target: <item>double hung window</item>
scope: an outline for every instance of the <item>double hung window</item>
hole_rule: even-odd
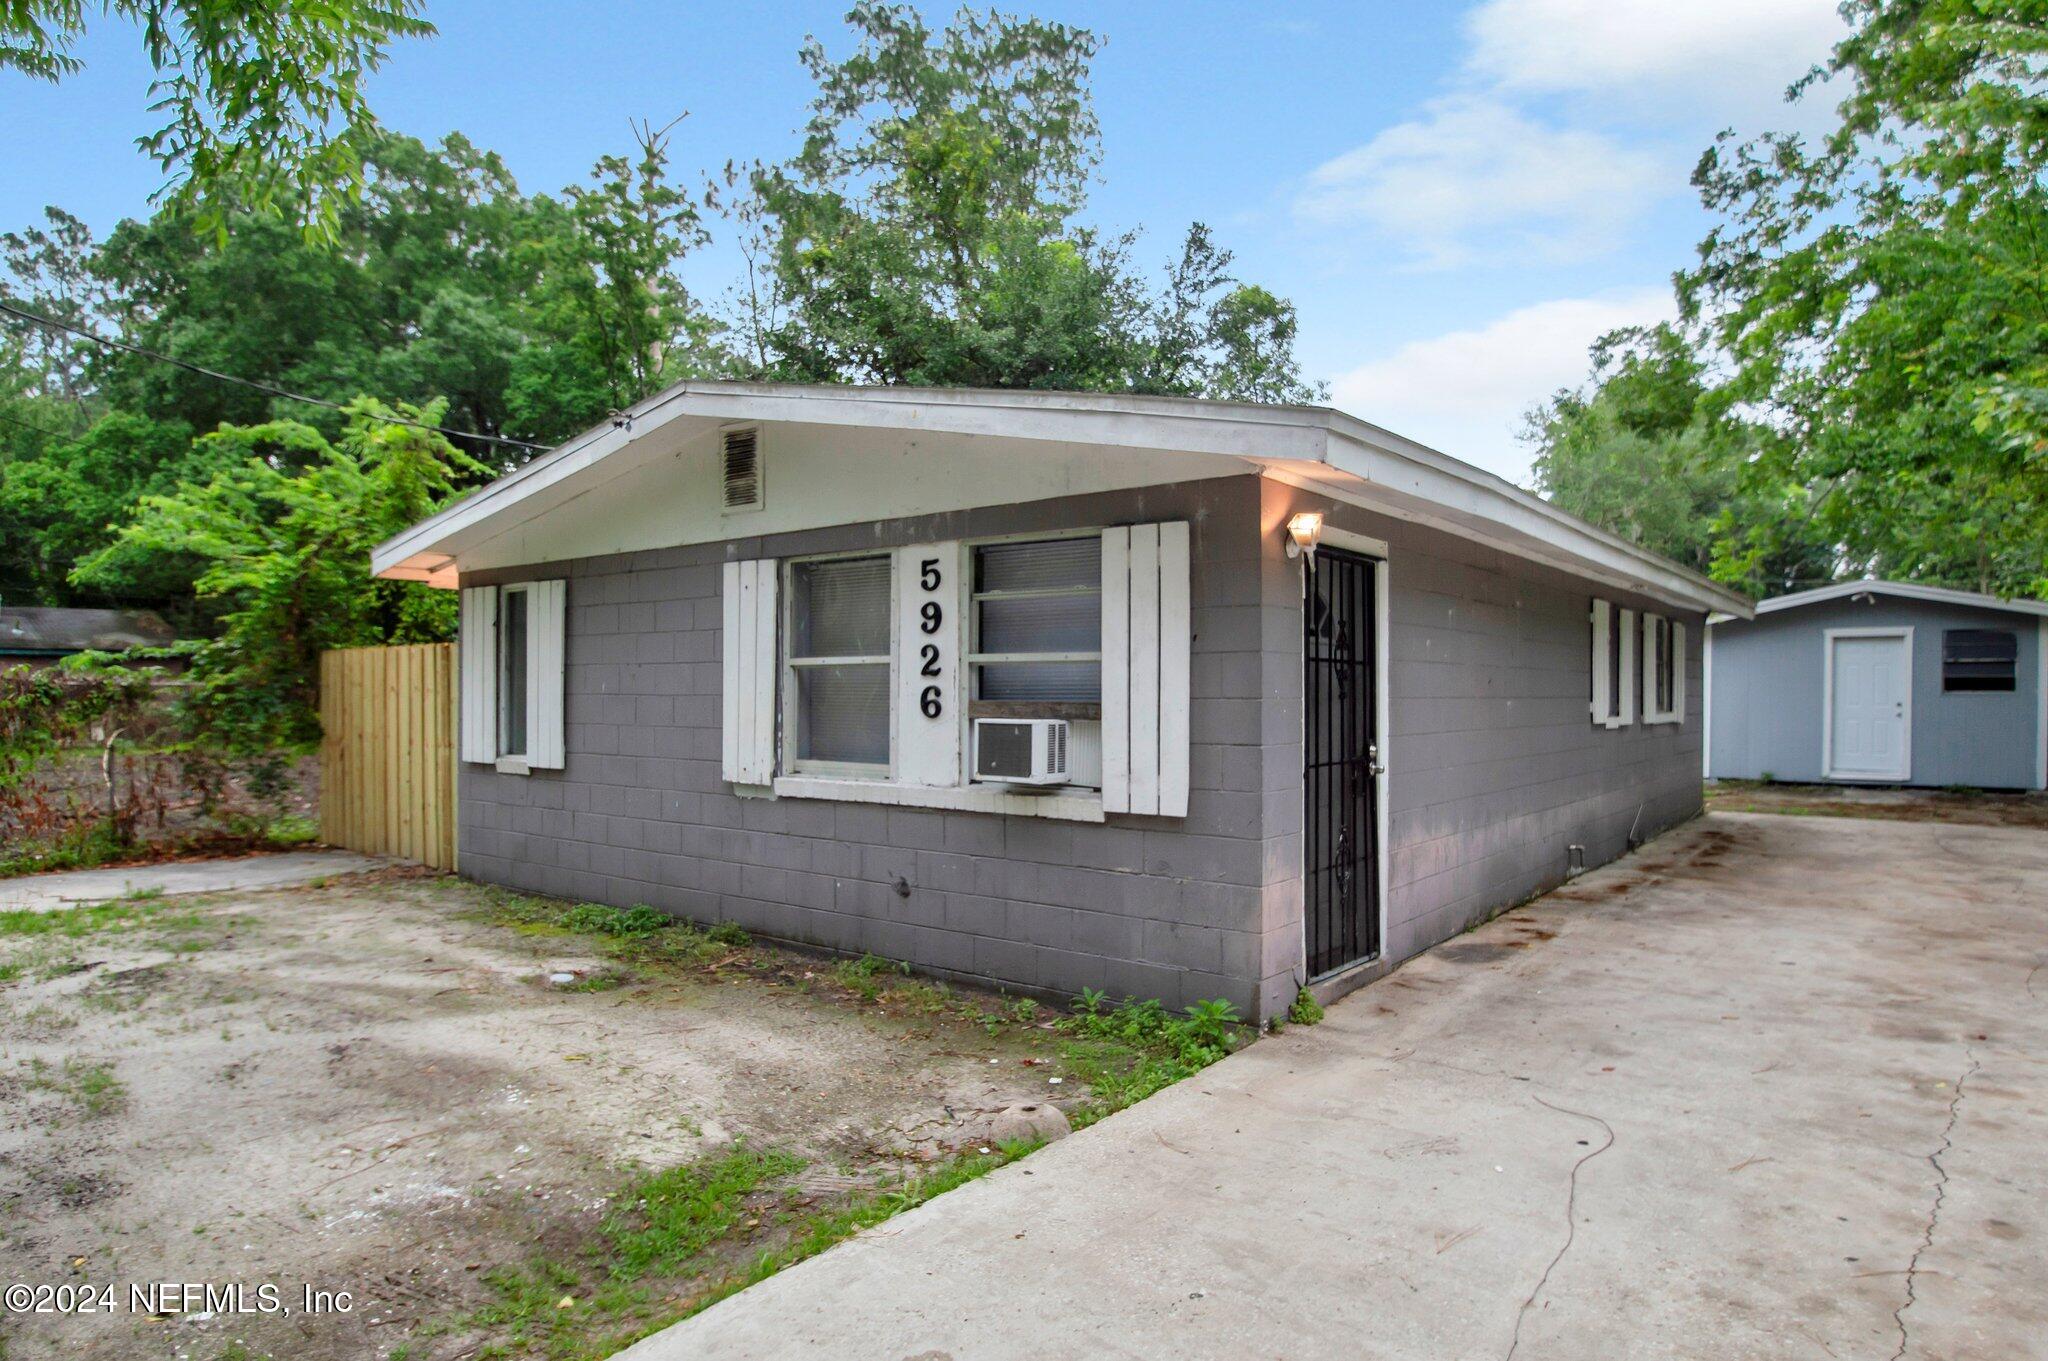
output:
[[[886,775],[891,763],[891,557],[880,555],[793,562],[789,582],[789,750],[796,770]]]

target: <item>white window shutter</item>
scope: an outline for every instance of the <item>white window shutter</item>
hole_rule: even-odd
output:
[[[1685,721],[1687,702],[1686,673],[1686,628],[1683,623],[1673,620],[1671,638],[1673,679],[1671,720],[1681,724]]]
[[[1592,722],[1606,726],[1612,711],[1611,697],[1609,693],[1609,602],[1594,598],[1591,611],[1592,637],[1591,655],[1592,693],[1590,708]]]
[[[1615,712],[1615,726],[1628,726],[1636,721],[1636,701],[1640,668],[1637,663],[1637,648],[1636,611],[1623,608],[1620,612],[1621,679],[1622,689]]]
[[[737,784],[767,785],[773,782],[776,756],[777,595],[778,565],[774,560],[747,560],[724,564],[722,603],[722,733],[721,766],[723,779]]]
[[[564,690],[565,669],[566,581],[559,579],[533,582],[528,589],[527,708],[529,729],[526,755],[528,767],[538,769],[561,769],[565,763]]]
[[[498,587],[466,587],[461,590],[458,650],[459,654],[461,759],[466,762],[492,763],[496,758],[495,730],[496,726],[496,618]]]
[[[1191,626],[1190,583],[1190,530],[1186,521],[1110,528],[1102,536],[1103,801],[1105,811],[1176,817],[1186,817],[1189,793],[1189,729]]]

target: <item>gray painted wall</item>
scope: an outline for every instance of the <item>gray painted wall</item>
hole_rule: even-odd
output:
[[[1644,840],[1701,811],[1700,646],[1704,617],[1586,582],[1447,533],[1319,499],[1278,482],[1267,482],[1265,523],[1280,526],[1297,510],[1320,509],[1333,526],[1381,540],[1389,546],[1391,628],[1387,947],[1396,962],[1459,933],[1503,908],[1563,882],[1570,843],[1585,845],[1589,867],[1623,854],[1632,828]],[[1605,730],[1591,724],[1590,608],[1595,593],[1627,607],[1666,614],[1687,624],[1687,701],[1684,723]],[[1292,705],[1290,763],[1298,770],[1301,679],[1297,567],[1275,546],[1266,560],[1273,598],[1296,604],[1267,657],[1271,703]],[[1286,863],[1302,863],[1298,843]],[[1285,901],[1268,904],[1284,917]]]
[[[1920,786],[2033,787],[2041,735],[2037,729],[2041,678],[2037,619],[2031,616],[1878,595],[1873,602],[1827,601],[1713,626],[1713,710],[1709,772],[1717,778],[1821,782],[1824,713],[1825,629],[1912,626],[1912,782]],[[1942,632],[1949,628],[2005,629],[2018,634],[2017,689],[2012,692],[1944,692],[1941,687]]]
[[[1230,478],[465,576],[465,586],[556,575],[568,577],[567,768],[520,777],[465,763],[460,769],[461,866],[468,875],[537,892],[623,904],[646,903],[700,920],[734,920],[763,935],[849,952],[870,950],[945,976],[1066,995],[1086,986],[1180,1004],[1222,995],[1257,1017],[1285,1009],[1298,984],[1302,956],[1301,597],[1298,565],[1282,555],[1278,524],[1317,499],[1256,477]],[[790,799],[737,799],[719,779],[721,561],[1180,517],[1192,522],[1191,814],[1184,820],[1113,816],[1106,825]],[[1607,732],[1590,724],[1589,586],[1437,531],[1328,506],[1334,521],[1394,546],[1389,955],[1400,960],[1563,878],[1567,842],[1587,844],[1590,864],[1618,855],[1637,816],[1642,837],[1698,811],[1697,646],[1686,725]]]

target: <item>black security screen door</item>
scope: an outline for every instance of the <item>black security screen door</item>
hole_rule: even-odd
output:
[[[1376,773],[1378,762],[1374,674],[1375,598],[1373,561],[1325,548],[1316,555],[1308,586],[1305,614],[1305,873],[1307,958],[1310,976],[1322,976],[1380,953],[1377,858]]]

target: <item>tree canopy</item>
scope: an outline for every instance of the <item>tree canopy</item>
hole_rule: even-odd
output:
[[[1133,234],[1106,236],[1078,222],[1101,147],[1088,81],[1097,35],[1065,24],[964,10],[949,27],[935,32],[912,8],[860,0],[847,18],[860,43],[837,61],[814,39],[800,54],[818,89],[801,149],[788,162],[732,176],[762,267],[742,298],[742,346],[758,373],[797,380],[1161,392],[1286,402],[1315,399],[1293,359],[1295,317],[1292,305],[1229,274],[1232,258],[1200,223],[1190,226],[1177,263],[1158,286],[1148,286],[1132,268]]]
[[[1079,218],[1101,149],[1087,81],[1098,38],[1071,26],[968,10],[936,30],[909,8],[860,2],[848,17],[856,48],[838,59],[813,40],[798,55],[817,86],[802,144],[785,164],[732,166],[712,184],[684,185],[671,170],[671,146],[687,122],[635,124],[629,151],[597,158],[587,179],[549,195],[522,190],[498,156],[453,133],[433,147],[370,122],[356,86],[393,38],[424,30],[411,0],[210,8],[135,2],[104,11],[142,19],[180,80],[160,152],[190,175],[148,218],[123,221],[102,241],[62,208],[0,239],[0,303],[40,322],[0,313],[0,598],[150,602],[203,638],[193,661],[195,719],[240,754],[309,743],[320,648],[444,637],[452,626],[450,595],[367,578],[369,546],[500,472],[681,378],[745,373],[788,379],[1186,393],[1271,402],[1317,397],[1298,373],[1292,305],[1233,274],[1231,256],[1202,224],[1190,225],[1171,269],[1147,282],[1134,265],[1136,233],[1104,235]],[[57,78],[87,11],[72,4],[0,7],[0,64]],[[681,274],[723,213],[736,230],[749,270],[720,308],[702,305]],[[301,44],[275,72],[216,70],[220,53],[252,54],[269,42]]]
[[[1678,282],[1685,340],[1702,373],[1717,369],[1699,425],[1651,434],[1664,466],[1692,465],[1694,495],[1727,498],[1711,520],[1694,519],[1688,556],[1706,555],[1718,576],[1751,589],[1777,588],[1841,574],[1898,576],[1983,591],[2048,595],[2048,204],[2042,175],[2048,164],[2048,17],[2030,0],[1852,0],[1843,10],[1854,26],[1824,69],[1794,88],[1800,99],[1838,91],[1839,130],[1818,142],[1783,133],[1741,144],[1725,137],[1702,158],[1694,182],[1720,220]],[[1627,534],[1632,513],[1589,492],[1596,466],[1616,454],[1603,424],[1639,374],[1623,369],[1598,373],[1592,390],[1555,399],[1533,425],[1547,484],[1565,505]],[[1683,448],[1704,439],[1720,452],[1691,463]],[[1634,487],[1647,505],[1669,490]]]
[[[0,69],[57,82],[82,68],[72,51],[92,17],[135,24],[154,74],[148,94],[167,121],[140,143],[172,175],[163,196],[217,231],[235,208],[269,211],[289,199],[318,234],[330,234],[338,207],[362,182],[365,143],[376,126],[362,89],[365,77],[383,63],[393,40],[431,35],[434,28],[419,16],[420,0],[242,0],[229,4],[182,0],[17,0],[0,6]]]

